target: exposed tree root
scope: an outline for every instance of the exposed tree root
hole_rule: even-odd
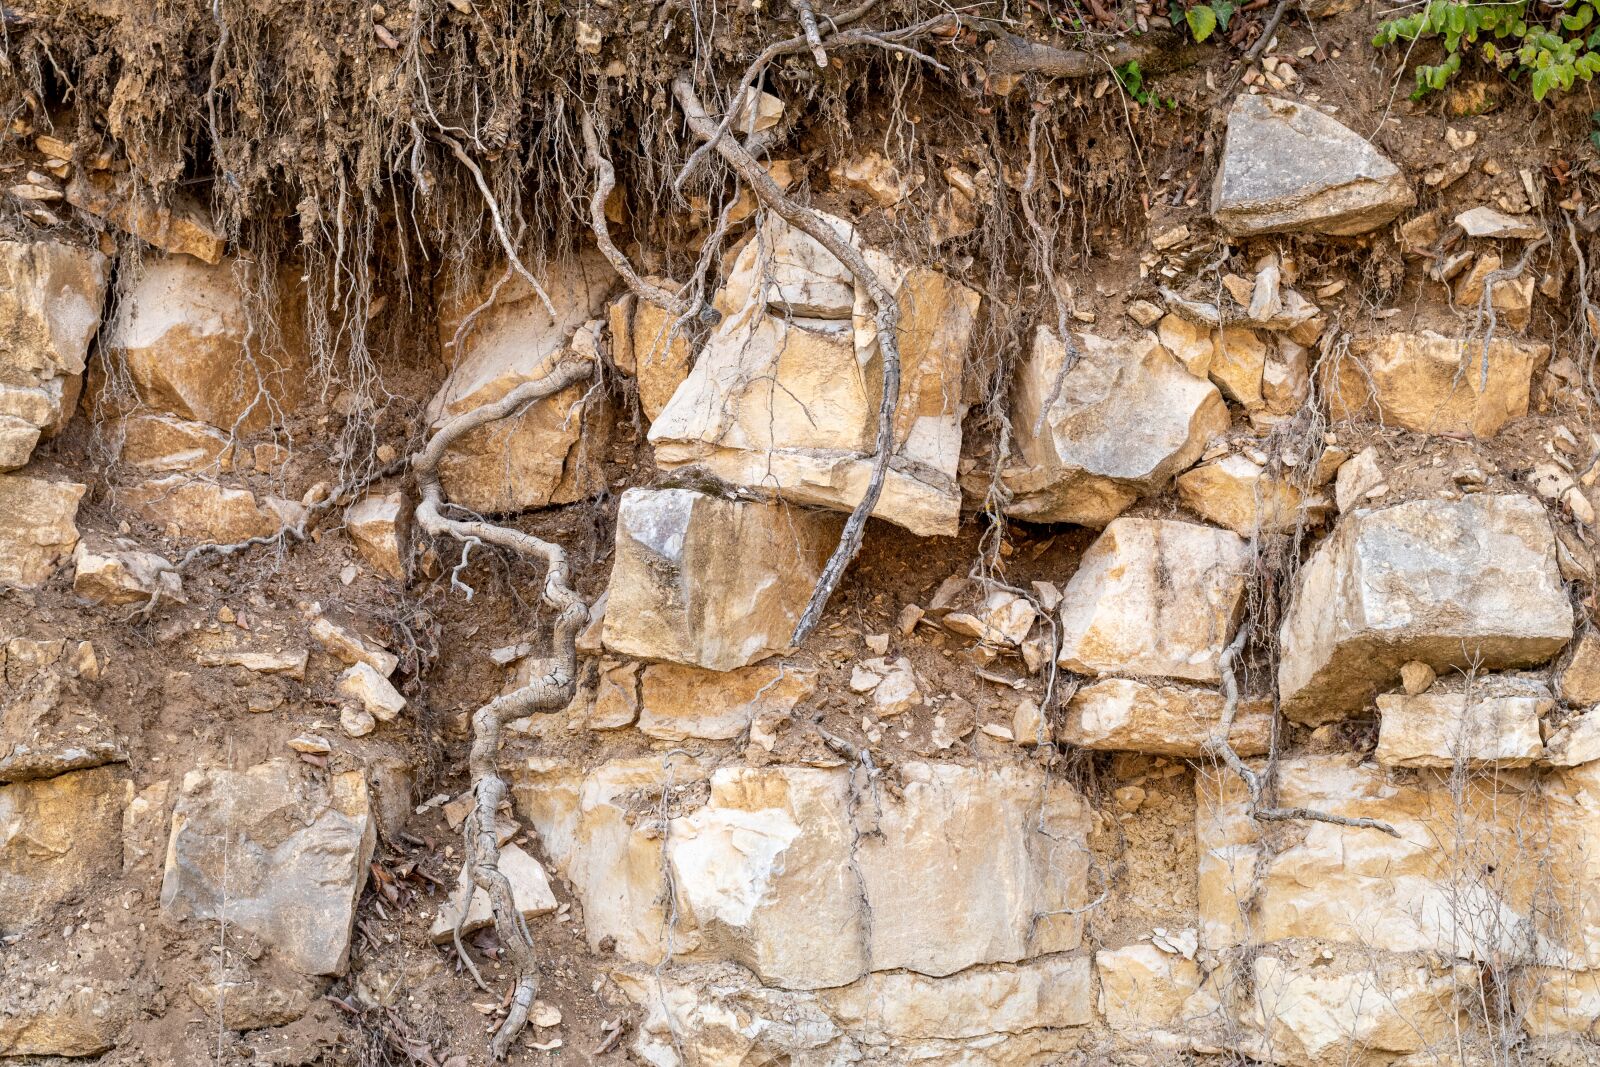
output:
[[[825,68],[828,62],[826,53],[823,47],[816,17],[809,0],[791,0],[791,5],[795,9],[808,44],[819,68]]]
[[[1285,808],[1262,806],[1267,802],[1265,777],[1247,767],[1233,748],[1229,738],[1236,715],[1240,696],[1235,663],[1248,639],[1249,627],[1241,626],[1237,635],[1224,651],[1219,660],[1224,692],[1224,708],[1216,733],[1206,740],[1202,747],[1203,752],[1221,761],[1243,781],[1248,793],[1248,807],[1251,817],[1259,822],[1313,821],[1354,828],[1374,828],[1395,838],[1402,836],[1391,824],[1370,818],[1353,818],[1302,807]]]
[[[876,310],[875,320],[882,367],[883,385],[870,479],[862,498],[848,517],[839,543],[827,563],[793,635],[792,644],[799,645],[815,628],[846,567],[858,553],[868,520],[880,496],[894,448],[893,419],[899,396],[901,367],[897,333],[900,315],[898,300],[869,265],[864,255],[809,209],[789,199],[760,163],[732,138],[718,137],[718,128],[705,111],[686,74],[674,80],[674,93],[694,134],[716,144],[716,150],[763,204],[797,229],[808,234],[838,259],[865,289]]]
[[[576,637],[588,620],[588,609],[571,587],[568,558],[561,546],[518,531],[479,520],[466,521],[446,517],[441,510],[446,504],[437,469],[447,448],[464,434],[589,377],[595,368],[588,358],[568,357],[542,378],[518,386],[500,400],[453,417],[437,431],[414,461],[421,497],[415,518],[429,535],[499,545],[525,558],[542,560],[547,567],[541,600],[558,613],[553,629],[551,653],[528,684],[481,707],[472,715],[473,735],[469,764],[475,805],[465,821],[463,879],[484,890],[491,903],[495,928],[514,970],[515,983],[508,1012],[490,1044],[495,1059],[504,1059],[527,1019],[539,987],[532,938],[514,900],[509,879],[498,869],[497,811],[510,792],[507,782],[499,774],[497,761],[501,727],[508,720],[535,712],[559,710],[571,700],[576,684]],[[456,943],[467,908],[457,911]]]
[[[663,288],[647,282],[637,274],[631,263],[611,239],[604,205],[615,186],[615,171],[610,161],[603,153],[590,110],[586,107],[581,110],[580,125],[585,147],[586,162],[595,173],[595,184],[590,200],[590,223],[599,249],[628,286],[638,297],[675,315],[682,315],[690,310],[685,300]]]

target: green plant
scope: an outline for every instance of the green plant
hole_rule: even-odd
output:
[[[1163,99],[1145,87],[1143,73],[1138,61],[1132,61],[1121,67],[1115,68],[1113,72],[1118,83],[1129,97],[1142,106],[1165,106],[1171,109],[1176,109],[1177,103],[1176,98]]]
[[[1237,9],[1232,0],[1211,0],[1211,2],[1189,5],[1184,12],[1184,17],[1193,38],[1197,42],[1203,42],[1215,32],[1219,30],[1226,32],[1232,16]]]
[[[1460,71],[1463,55],[1474,54],[1514,80],[1526,72],[1534,100],[1542,100],[1552,89],[1569,90],[1579,81],[1589,82],[1600,69],[1600,0],[1569,0],[1553,5],[1522,2],[1481,4],[1446,0],[1430,0],[1418,13],[1383,22],[1373,40],[1375,48],[1422,38],[1441,38],[1447,55],[1443,63],[1418,66],[1413,100],[1443,88]]]

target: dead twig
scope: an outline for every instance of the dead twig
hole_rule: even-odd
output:
[[[898,300],[869,265],[864,255],[812,211],[788,198],[759,162],[731,138],[716,139],[717,151],[762,203],[796,228],[809,235],[849,269],[874,306],[883,382],[871,472],[866,490],[846,522],[840,541],[827,563],[791,639],[798,646],[815,627],[843,572],[859,550],[868,520],[880,496],[894,448],[893,431],[894,413],[899,397],[901,366],[897,335],[900,315]],[[685,74],[674,80],[674,94],[694,134],[709,141],[716,136],[717,127],[706,112]]]

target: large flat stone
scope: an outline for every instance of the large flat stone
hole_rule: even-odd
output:
[[[1112,522],[1084,555],[1062,596],[1060,666],[1087,675],[1126,674],[1215,683],[1221,680],[1217,660],[1236,630],[1250,558],[1246,542],[1231,532],[1185,522],[1140,518],[1120,518]]]
[[[1187,758],[1200,757],[1205,741],[1218,730],[1224,703],[1221,693],[1212,689],[1112,678],[1082,686],[1068,702],[1057,740],[1093,750],[1132,751]],[[1272,719],[1271,701],[1245,698],[1239,707],[1228,739],[1239,756],[1260,755],[1269,749]]]
[[[41,585],[53,574],[59,562],[73,551],[78,541],[78,532],[75,521],[78,505],[88,487],[77,483],[52,481],[23,475],[0,474],[0,583],[28,587]]]
[[[618,654],[728,671],[785,650],[842,526],[842,517],[775,504],[724,500],[688,489],[630,489],[624,494],[617,516],[616,549],[603,631],[604,646]]]
[[[319,781],[303,764],[276,758],[241,771],[222,769],[194,770],[185,775],[173,816],[161,896],[162,916],[170,922],[223,920],[260,938],[286,964],[306,974],[341,974],[346,967],[356,908],[376,838],[366,782],[359,771],[340,772]]]
[[[1542,685],[1517,686],[1486,684],[1497,681],[1491,677],[1457,692],[1432,691],[1414,695],[1395,693],[1377,696],[1381,722],[1375,758],[1381,765],[1399,767],[1516,767],[1529,765],[1544,754],[1539,721],[1554,708],[1554,701]]]
[[[1177,473],[1199,458],[1210,439],[1229,428],[1228,408],[1214,385],[1188,372],[1149,333],[1111,341],[1084,334],[1075,338],[1082,357],[1065,375],[1066,346],[1047,326],[1037,329],[1030,357],[1019,369],[1012,400],[1012,427],[1020,461],[1002,473],[1013,498],[1006,511],[1017,518],[1103,527],[1139,497],[1163,489]]]
[[[1366,706],[1376,691],[1396,684],[1402,664],[1418,659],[1441,673],[1451,668],[1499,669],[1537,664],[1557,654],[1573,634],[1572,612],[1556,564],[1555,539],[1545,510],[1529,497],[1478,493],[1458,501],[1417,500],[1378,510],[1358,510],[1346,516],[1300,571],[1298,586],[1280,632],[1279,694],[1284,714],[1298,722],[1316,724],[1342,719]]]
[[[1363,233],[1383,225],[1416,201],[1406,176],[1365,139],[1311,106],[1269,96],[1240,94],[1229,112],[1225,147],[1213,189],[1210,209],[1218,224],[1235,236],[1288,232],[1348,235]]]

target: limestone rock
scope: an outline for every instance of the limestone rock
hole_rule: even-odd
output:
[[[1545,752],[1543,762],[1556,767],[1574,767],[1600,760],[1600,715],[1591,711],[1572,717],[1552,732],[1545,741]]]
[[[1501,336],[1491,341],[1485,354],[1481,342],[1468,342],[1425,331],[1357,339],[1342,359],[1325,362],[1325,386],[1331,420],[1381,417],[1385,424],[1421,433],[1462,434],[1485,438],[1494,436],[1511,420],[1528,414],[1532,375],[1549,359],[1549,345]]]
[[[1186,1017],[1185,1006],[1200,989],[1201,969],[1192,959],[1162,950],[1149,943],[1138,943],[1117,949],[1103,949],[1095,954],[1095,968],[1099,981],[1099,1009],[1108,1026],[1117,1031],[1140,1031],[1156,1029],[1186,1030],[1197,1021]]]
[[[458,327],[487,294],[488,286],[442,311],[439,338],[451,360],[450,374],[428,407],[427,416],[435,429],[449,418],[498,400],[518,386],[545,376],[567,351],[580,327],[601,312],[616,275],[595,252],[561,265],[553,264],[541,279],[556,312],[554,319],[527,283],[517,276],[501,287],[500,296],[463,331],[459,352],[453,348]],[[506,513],[580,500],[599,486],[607,416],[601,398],[589,396],[591,383],[579,382],[508,417],[478,428],[459,439],[441,459],[440,476],[449,500],[482,513]]]
[[[1241,607],[1250,554],[1244,541],[1229,531],[1171,520],[1120,518],[1111,523],[1084,556],[1063,594],[1060,666],[1082,674],[1136,674],[1212,683],[1219,682],[1218,657],[1233,635]]]
[[[1455,221],[1469,237],[1531,240],[1542,236],[1546,230],[1536,217],[1522,216],[1511,216],[1489,207],[1481,205],[1456,215]]]
[[[1313,725],[1339,720],[1362,708],[1374,691],[1394,685],[1405,662],[1420,660],[1436,670],[1474,665],[1485,671],[1536,664],[1558,653],[1572,635],[1572,612],[1556,566],[1554,538],[1545,512],[1534,500],[1518,495],[1475,494],[1458,501],[1420,500],[1346,515],[1300,571],[1298,585],[1280,632],[1281,658],[1277,675],[1283,712],[1294,721]]]
[[[119,182],[108,174],[97,172],[81,172],[66,188],[66,199],[73,206],[104,219],[113,225],[164,251],[192,256],[206,264],[217,265],[221,263],[225,247],[224,240],[198,201],[184,193],[173,193],[165,205],[158,205],[149,194],[126,181]]]
[[[62,243],[0,241],[0,472],[25,465],[37,440],[59,433],[71,416],[79,395],[88,347],[99,327],[107,279],[107,259],[100,253]]]
[[[30,955],[20,947],[10,948],[0,959],[0,1057],[90,1057],[112,1050],[123,1027],[135,1016],[138,1004],[147,1003],[155,990],[135,979],[144,950],[129,933],[100,937],[79,933],[64,944]]]
[[[604,645],[614,653],[726,671],[752,663],[785,649],[841,528],[841,517],[765,503],[726,501],[687,489],[648,490],[631,488],[623,496],[617,519],[616,549],[603,634]]]
[[[947,615],[943,621],[946,628],[992,645],[1019,648],[1026,639],[1038,613],[1027,599],[1002,589],[993,589],[985,597],[981,606],[970,612],[958,612]]]
[[[145,521],[186,541],[228,544],[256,537],[272,537],[287,526],[297,526],[305,511],[300,504],[270,496],[259,498],[248,489],[229,487],[178,473],[127,488],[118,494],[118,503]]]
[[[1072,522],[1102,528],[1141,495],[1162,490],[1172,477],[1199,458],[1210,439],[1228,430],[1228,409],[1214,386],[1186,371],[1149,335],[1110,341],[1083,334],[1076,340],[1083,357],[1063,376],[1066,348],[1046,326],[1036,330],[1031,356],[1020,370],[1013,395],[1012,423],[1021,463],[1001,473],[1013,496],[1007,514],[1033,521]]]
[[[355,664],[342,673],[338,685],[339,693],[356,701],[369,713],[381,722],[393,721],[406,706],[406,701],[385,676],[364,660]]]
[[[816,670],[789,664],[760,664],[727,672],[712,671],[673,664],[653,664],[643,670],[638,729],[648,736],[676,742],[692,738],[729,739],[743,735],[757,715],[785,715],[813,693],[817,684]]]
[[[127,752],[117,732],[82,690],[86,654],[92,660],[92,645],[80,641],[72,651],[65,640],[14,638],[0,647],[0,679],[0,783],[45,779],[126,760]]]
[[[620,663],[602,663],[587,721],[588,728],[597,730],[620,729],[631,726],[638,720],[640,713],[639,677],[642,666],[636,662]]]
[[[1571,654],[1557,677],[1558,694],[1566,702],[1577,705],[1588,705],[1600,703],[1600,633],[1591,630],[1584,632],[1572,647]]]
[[[918,678],[910,660],[903,656],[890,661],[887,657],[878,657],[861,662],[853,669],[850,683],[853,691],[870,694],[874,711],[882,718],[905,713],[923,704],[924,698]]]
[[[1534,691],[1513,695],[1496,691],[1502,687],[1480,684],[1465,692],[1436,692],[1418,695],[1384,694],[1376,697],[1382,723],[1375,758],[1381,765],[1401,767],[1453,767],[1459,761],[1469,767],[1497,766],[1510,767],[1530,765],[1544,753],[1540,733],[1540,718],[1551,710],[1554,703],[1542,686],[1522,687]]]
[[[305,1015],[320,993],[320,980],[279,968],[269,969],[251,963],[248,958],[230,953],[225,964],[219,967],[214,959],[203,975],[188,983],[185,991],[197,1007],[228,1030],[249,1030],[287,1025]]]
[[[809,236],[792,231],[774,215],[741,252],[716,304],[727,314],[649,432],[659,466],[670,469],[693,465],[727,482],[771,492],[785,499],[848,511],[858,503],[868,484],[881,394],[881,358],[869,299],[857,295],[850,273]],[[961,506],[956,479],[965,406],[959,385],[980,299],[977,293],[932,270],[905,267],[870,249],[863,253],[901,305],[897,341],[901,358],[901,385],[893,422],[895,449],[875,515],[923,535],[953,535]],[[843,220],[831,220],[842,235],[853,232]]]
[[[229,646],[201,649],[196,656],[196,661],[199,665],[209,667],[236,667],[262,674],[282,674],[297,680],[304,680],[309,655],[305,649],[282,649],[270,651],[261,651]]]
[[[1199,758],[1204,742],[1217,731],[1223,708],[1223,696],[1214,690],[1178,685],[1159,685],[1128,679],[1106,679],[1081,687],[1067,704],[1064,721],[1058,731],[1058,740],[1088,749],[1133,751],[1187,758]],[[1244,697],[1239,705],[1229,739],[1238,756],[1263,755],[1269,748],[1272,719],[1271,701]]]
[[[0,474],[0,585],[31,587],[41,585],[54,573],[58,561],[74,551],[79,536],[75,521],[79,501],[88,488],[84,484],[58,482],[22,475]]]
[[[1228,325],[1214,334],[1214,352],[1208,375],[1225,397],[1250,411],[1264,407],[1263,382],[1270,351],[1270,342],[1254,329]]]
[[[1206,520],[1228,528],[1245,538],[1267,533],[1293,532],[1297,527],[1317,525],[1327,513],[1327,502],[1319,496],[1308,496],[1284,478],[1268,474],[1264,467],[1243,454],[1235,453],[1185,472],[1177,478],[1178,497],[1188,507]]]
[[[1270,1062],[1301,1067],[1317,1067],[1332,1062],[1369,1067],[1395,1063],[1399,1055],[1455,1046],[1462,1015],[1477,986],[1476,969],[1465,965],[1437,969],[1397,964],[1339,973],[1265,955],[1255,958],[1252,968],[1254,994],[1246,1024],[1263,1036]]]
[[[677,316],[630,293],[613,302],[609,310],[612,358],[618,369],[634,377],[641,407],[648,421],[658,417],[689,373],[694,356],[689,337],[680,329],[675,332]],[[667,279],[652,276],[648,280],[673,292],[678,286]]]
[[[264,429],[295,409],[303,398],[310,378],[310,358],[303,342],[292,329],[292,308],[279,341],[269,344],[260,328],[252,332],[248,324],[237,270],[247,270],[232,262],[208,265],[187,256],[157,257],[147,257],[132,289],[119,301],[108,339],[109,354],[117,367],[117,379],[131,386],[135,399],[147,409],[205,423],[227,432],[251,433]],[[97,403],[104,398],[106,414],[119,414],[121,402],[102,380],[94,384]]]
[[[140,550],[132,541],[120,541],[92,548],[89,542],[80,541],[73,555],[74,568],[73,591],[80,598],[108,607],[143,604],[158,595],[165,599],[182,600],[181,578],[168,560],[156,554]]]
[[[409,539],[411,512],[407,499],[401,491],[381,494],[373,493],[366,495],[346,510],[345,519],[346,529],[362,558],[382,575],[397,581],[406,581],[410,548]]]
[[[557,903],[542,865],[516,844],[506,844],[500,848],[499,868],[507,877],[511,884],[513,903],[526,920],[556,911]],[[462,934],[466,935],[493,924],[493,912],[488,896],[481,887],[474,886],[469,906],[461,927]],[[430,929],[430,936],[435,944],[451,942],[459,907],[460,888],[440,909]]]
[[[1369,502],[1368,494],[1376,492],[1385,482],[1385,474],[1375,447],[1368,446],[1340,465],[1335,476],[1335,499],[1339,512],[1346,513]]]
[[[0,785],[0,893],[7,905],[0,919],[0,933],[19,933],[49,914],[55,905],[86,893],[101,877],[120,871],[123,789],[121,773],[115,767],[103,766],[42,779]]]
[[[1379,227],[1415,203],[1415,196],[1403,173],[1362,137],[1312,107],[1275,97],[1240,94],[1230,110],[1224,152],[1212,193],[1211,210],[1218,224],[1235,236],[1290,232],[1348,235],[1363,233]]]
[[[1021,1033],[1032,1029],[1083,1026],[1093,1022],[1091,966],[1089,958],[1053,955],[1017,964],[975,967],[941,979],[909,972],[874,973],[850,985],[821,995],[836,1023],[871,1043],[968,1039],[1003,1033]]]
[[[309,628],[310,636],[332,655],[349,666],[365,663],[381,677],[387,679],[398,667],[398,659],[392,653],[355,631],[339,625],[324,617],[317,617]]]
[[[224,473],[233,469],[233,446],[227,434],[207,424],[166,415],[132,415],[121,420],[115,428],[113,442],[117,447],[117,459],[121,462],[152,472],[211,470]]]
[[[1512,991],[1516,1011],[1525,1031],[1532,1037],[1575,1036],[1587,1037],[1593,1033],[1596,1019],[1600,1019],[1600,972],[1582,972],[1553,967],[1530,967],[1523,972]]]
[[[227,922],[256,936],[289,965],[307,974],[340,974],[345,969],[356,907],[375,840],[366,784],[360,772],[346,771],[318,781],[298,762],[276,759],[243,770],[207,769],[186,773],[174,813],[161,896],[162,914],[170,922],[227,918]]]

